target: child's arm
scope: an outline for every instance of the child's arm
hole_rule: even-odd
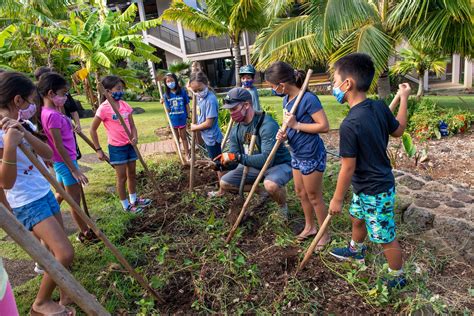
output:
[[[102,121],[99,117],[95,116],[91,124],[90,131],[90,135],[96,151],[97,155],[100,160],[104,160],[105,156],[103,150],[101,149],[98,135],[97,130],[100,125]]]
[[[400,100],[400,96],[398,92],[397,93],[392,101],[389,106],[390,111],[393,113],[395,112],[396,107],[397,107]]]
[[[287,126],[295,130],[304,132],[312,134],[323,133],[328,132],[329,128],[329,123],[325,113],[322,109],[317,112],[313,113],[311,116],[314,122],[315,123],[302,123],[296,121],[296,116],[291,114],[290,112],[285,112],[285,116],[284,121],[287,121]]]
[[[131,134],[132,138],[131,141],[133,145],[136,145],[138,142],[138,134],[135,123],[134,122],[133,118],[132,113],[130,113],[128,119],[129,119],[130,129]]]
[[[63,160],[66,165],[69,169],[76,180],[83,184],[87,184],[88,180],[86,176],[74,165],[65,147],[64,146],[59,128],[51,128],[50,130],[53,140],[55,146],[59,154]]]
[[[20,144],[24,135],[19,129],[14,128],[10,128],[6,130],[3,140],[3,148],[0,149],[1,164],[0,167],[0,187],[3,189],[11,189],[14,185],[16,180],[17,174],[17,157],[16,153],[18,145]]]
[[[354,173],[356,165],[356,158],[352,158],[343,157],[341,160],[341,168],[339,173],[335,192],[329,206],[329,214],[334,215],[341,213],[343,204],[344,197],[346,193],[350,186],[352,177]]]
[[[215,119],[218,119],[216,118],[207,118],[203,123],[199,124],[191,124],[191,131],[200,131],[205,130],[211,128],[213,124]]]
[[[0,203],[2,203],[11,213],[12,211],[11,207],[6,198],[6,197],[5,193],[3,189],[0,189]]]
[[[394,137],[398,137],[402,136],[407,125],[407,112],[408,98],[410,94],[411,90],[411,88],[408,83],[404,83],[399,85],[399,90],[397,94],[401,95],[400,96],[400,105],[398,113],[396,118],[400,125],[399,126],[399,127],[390,135]]]

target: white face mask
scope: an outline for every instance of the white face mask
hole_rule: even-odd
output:
[[[208,87],[205,88],[205,89],[201,91],[196,93],[195,91],[194,95],[197,97],[202,99],[206,97],[207,96],[209,91]]]

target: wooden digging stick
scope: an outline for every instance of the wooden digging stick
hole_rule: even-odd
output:
[[[295,274],[295,275],[302,269],[303,269],[306,264],[310,258],[316,247],[318,243],[326,231],[332,217],[332,215],[328,214],[320,228],[317,234],[314,238],[307,250],[302,261],[301,262]]]
[[[221,147],[222,151],[224,149],[230,135],[231,130],[233,126],[234,122],[232,118],[230,118],[229,124],[224,137],[222,142]]]
[[[99,87],[102,93],[106,98],[118,118],[128,137],[130,142],[134,149],[136,153],[138,158],[142,165],[149,178],[152,182],[155,187],[159,187],[155,179],[151,173],[138,148],[136,144],[133,144],[132,139],[133,138],[130,131],[125,122],[119,111],[120,107],[117,101],[111,97],[109,93],[105,89],[101,83],[99,83]]]
[[[96,151],[95,147],[93,143],[86,135],[81,132],[76,132],[76,134],[82,138],[86,143],[87,144],[95,151]],[[110,162],[110,160],[108,156],[104,153],[105,160],[111,167],[115,168]]]
[[[242,199],[244,196],[244,190],[246,178],[248,174],[249,170],[249,168],[248,166],[244,166],[243,172],[239,188],[239,195]],[[248,154],[249,156],[253,154],[253,152],[255,145],[257,137],[257,135],[255,134],[253,134],[250,142]]]
[[[191,137],[191,154],[190,169],[189,190],[192,191],[194,187],[195,169],[196,154],[195,149],[196,144],[197,132],[193,130]],[[197,98],[193,93],[193,99],[192,120],[192,124],[196,124],[197,116],[196,118],[197,104]]]
[[[183,156],[180,148],[180,144],[175,129],[174,129],[170,118],[168,109],[165,104],[164,99],[164,95],[162,91],[161,83],[159,81],[157,84],[158,86],[160,97],[163,101],[163,107],[166,115],[170,130],[171,130],[173,138],[177,148],[177,152],[182,165],[185,165],[186,163]]]
[[[36,262],[38,262],[58,286],[88,315],[110,315],[94,296],[87,292],[84,288],[63,265],[58,262],[48,250],[35,238],[31,232],[27,231],[24,227],[3,204],[0,204],[0,227]]]
[[[86,199],[85,194],[83,187],[81,183],[79,183],[81,192],[81,198],[83,206],[85,213],[89,218],[91,217],[89,212]]]
[[[230,231],[228,236],[226,240],[226,244],[230,242],[243,217],[244,217],[245,212],[249,205],[254,193],[255,193],[261,180],[262,180],[264,174],[270,165],[278,149],[282,142],[281,140],[277,140],[265,163],[255,181],[252,187],[250,192],[247,197],[239,215]],[[295,113],[301,100],[303,96],[306,91],[312,72],[309,68],[304,82],[293,106],[290,112],[291,114]],[[287,127],[287,123],[284,123],[281,128],[282,131],[286,131]]]
[[[161,303],[164,302],[150,285],[143,279],[141,275],[137,273],[120,252],[109,240],[95,224],[93,220],[89,218],[75,201],[65,190],[40,162],[36,156],[24,145],[20,143],[19,147],[33,164],[63,198],[74,210],[81,219],[91,228],[98,238],[100,238],[126,270],[136,279],[141,286],[145,289],[157,300]]]

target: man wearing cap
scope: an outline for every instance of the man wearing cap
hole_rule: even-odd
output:
[[[242,178],[244,166],[249,166],[249,172],[246,178],[245,184],[249,185],[253,184],[265,163],[276,142],[276,137],[279,127],[276,121],[270,116],[264,113],[255,111],[252,104],[252,96],[246,89],[240,88],[232,88],[224,100],[223,108],[228,109],[235,123],[231,131],[229,142],[229,150],[221,155],[220,160],[221,165],[226,169],[236,167],[224,175],[220,180],[220,187],[221,191],[237,192]],[[291,157],[285,146],[281,143],[271,164],[264,175],[264,188],[280,207],[283,215],[287,217],[288,208],[286,202],[286,192],[285,185],[292,179],[291,161]],[[254,134],[256,128],[258,128],[255,148],[252,155],[248,155],[248,150],[252,134]]]

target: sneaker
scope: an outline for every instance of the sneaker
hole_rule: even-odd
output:
[[[39,263],[35,262],[34,272],[38,274],[38,275],[42,275],[44,274],[44,270],[43,269],[40,265]]]
[[[407,281],[403,274],[399,276],[395,277],[394,277],[391,279],[387,279],[386,282],[388,288],[390,289],[395,288],[400,289],[406,286],[407,285]]]
[[[365,258],[365,253],[368,247],[364,246],[358,251],[354,252],[350,249],[350,244],[349,243],[348,246],[344,248],[335,248],[330,251],[330,254],[335,257],[341,260],[348,260],[352,259],[360,262],[364,262]]]
[[[123,211],[134,214],[138,214],[143,212],[143,208],[141,206],[137,205],[128,204],[130,205]]]
[[[93,229],[89,229],[86,233],[81,232],[76,236],[76,240],[83,244],[90,243],[98,243],[100,240],[92,230]]]
[[[133,204],[136,206],[146,207],[150,205],[152,201],[151,199],[143,198],[138,197],[135,203]]]

